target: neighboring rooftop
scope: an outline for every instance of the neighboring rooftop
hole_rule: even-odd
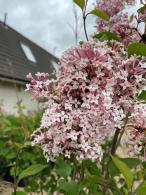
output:
[[[47,72],[51,74],[55,69],[56,67],[56,63],[58,62],[58,58],[53,55],[30,40],[9,26],[0,21],[0,76],[1,78],[12,79],[24,82],[28,82],[26,76],[30,71],[33,75],[34,74],[38,72]]]

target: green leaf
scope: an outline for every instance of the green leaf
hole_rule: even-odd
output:
[[[129,19],[129,22],[132,22],[134,20],[135,16],[136,15],[132,14]]]
[[[145,172],[144,174],[145,170],[144,172],[141,168],[141,170],[137,171],[134,176],[136,177],[133,179],[138,180],[142,180],[144,178]]]
[[[96,184],[104,185],[106,182],[106,180],[100,176],[95,175],[91,175],[88,171],[86,174],[85,181],[89,183]]]
[[[113,177],[119,175],[120,175],[120,171],[119,170],[112,161],[111,161],[108,167],[109,174]]]
[[[96,163],[91,161],[92,160],[86,159],[88,160],[83,160],[82,164],[84,168],[88,170],[88,172],[92,175],[100,175],[100,170],[98,168]]]
[[[79,184],[74,181],[66,182],[66,181],[62,179],[62,180],[59,181],[59,186],[60,190],[64,191],[65,192],[69,195],[79,195],[81,189]]]
[[[119,160],[122,160],[126,165],[127,163],[127,165],[130,169],[135,168],[143,162],[139,159],[135,158],[122,158]]]
[[[146,193],[146,180],[144,183],[137,188],[136,194],[139,195],[145,195]]]
[[[56,170],[59,175],[65,177],[69,176],[70,175],[72,171],[72,167],[67,163],[60,158],[58,158],[55,163]]]
[[[146,56],[146,44],[140,43],[131,43],[128,47],[128,56],[130,57],[132,55],[136,54],[138,56]]]
[[[130,169],[135,168],[142,163],[142,161],[136,158],[120,158],[120,160],[124,162]],[[113,177],[119,175],[120,173],[119,169],[117,168],[113,162],[110,162],[109,167],[108,165],[109,174]]]
[[[130,188],[133,182],[133,176],[130,170],[126,164],[122,161],[116,157],[112,156],[112,160],[116,166],[123,175],[126,183],[128,187],[128,190]]]
[[[16,152],[14,151],[12,151],[10,152],[5,155],[7,160],[9,160],[9,161],[16,158]]]
[[[121,193],[116,186],[114,182],[114,180],[113,182],[110,178],[110,180],[106,180],[100,175],[101,176],[93,175],[92,175],[88,172],[87,172],[84,180],[85,184],[85,186],[89,186],[89,184],[92,185],[96,185],[100,186],[99,185],[103,186],[105,185],[110,186],[110,190],[111,188],[114,192],[115,190],[118,191],[119,195],[121,194]]]
[[[142,164],[145,170],[146,170],[146,161],[143,161]]]
[[[146,90],[143,90],[138,97],[139,100],[145,100],[146,102]]]
[[[34,164],[36,165],[32,165],[26,169],[22,171],[18,178],[18,182],[20,182],[20,180],[26,177],[34,175],[40,172],[46,168],[47,166],[48,165]]]
[[[22,149],[24,146],[24,144],[19,143],[15,142],[14,145],[17,147],[15,148]]]
[[[88,13],[96,16],[97,16],[104,20],[108,21],[110,17],[109,16],[105,11],[98,9],[94,10],[93,10],[90,12]]]
[[[84,41],[80,41],[79,44],[81,47],[84,43]]]
[[[146,9],[146,5],[143,6],[137,10],[138,12],[144,14],[144,12]]]
[[[27,193],[23,191],[18,191],[14,194],[14,192],[10,195],[27,195]]]
[[[97,34],[96,34],[92,37],[95,39],[99,39],[101,41],[108,40],[109,41],[113,40],[120,41],[120,38],[115,34],[111,32],[102,32]]]
[[[85,4],[85,0],[73,0],[76,5],[78,5],[83,11]]]

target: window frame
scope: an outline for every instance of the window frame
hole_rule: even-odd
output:
[[[25,56],[28,61],[34,64],[38,63],[37,62],[37,60],[32,50],[29,45],[23,42],[24,41],[19,41],[19,46],[20,44],[21,49]]]

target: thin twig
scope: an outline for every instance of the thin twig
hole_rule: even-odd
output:
[[[85,5],[85,7],[83,11],[83,22],[84,30],[87,41],[89,40],[88,37],[86,25],[86,19],[87,17],[86,12],[88,1],[89,0],[86,0]]]

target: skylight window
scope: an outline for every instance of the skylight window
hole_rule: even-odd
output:
[[[21,42],[20,44],[22,49],[25,54],[25,55],[29,61],[33,62],[34,63],[38,62],[37,61],[33,53],[32,52],[32,51],[29,46],[28,46],[25,44]]]
[[[58,69],[58,64],[54,61],[52,61],[52,64],[55,70],[57,71]]]

